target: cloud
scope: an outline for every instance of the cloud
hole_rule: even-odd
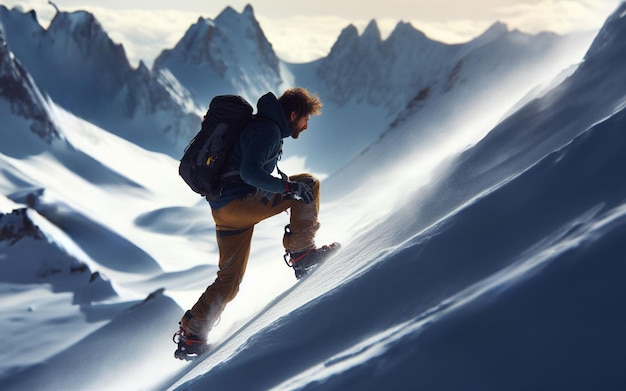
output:
[[[95,8],[90,9],[102,25],[113,41],[123,44],[130,61],[135,65],[142,59],[149,68],[162,50],[174,47],[177,42],[181,39],[188,28],[197,21],[199,15],[191,12],[167,10],[125,10],[115,11],[103,8]]]
[[[4,6],[10,9],[14,7],[19,8],[22,12],[26,12],[31,10],[35,10],[39,19],[40,23],[44,22],[46,26],[48,21],[53,17],[55,12],[53,7],[46,2],[39,0],[23,0],[19,1],[13,0],[7,0],[2,2]]]
[[[527,32],[535,33],[546,30],[562,34],[570,33],[576,31],[590,31],[599,29],[608,16],[615,10],[621,0],[543,0],[533,4],[521,3],[497,8],[494,14],[503,22],[511,26]]]
[[[262,29],[279,57],[285,61],[297,63],[308,62],[326,56],[340,34],[342,29],[353,23],[348,19],[336,16],[319,16],[315,17],[305,16],[299,16],[279,18],[256,15]],[[362,21],[356,23],[357,27],[366,23]]]
[[[420,20],[411,20],[410,22],[413,27],[421,31],[431,39],[449,44],[468,42],[488,29],[496,20],[473,20],[467,19],[465,20],[457,20],[446,22],[427,22]]]

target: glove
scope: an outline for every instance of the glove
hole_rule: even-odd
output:
[[[294,195],[297,199],[301,199],[306,203],[310,203],[314,200],[314,196],[310,187],[306,184],[302,182],[294,181],[286,181],[286,187],[287,191],[285,192],[289,195]]]

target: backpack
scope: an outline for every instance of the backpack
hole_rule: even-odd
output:
[[[180,161],[179,174],[193,191],[203,196],[208,200],[214,200],[221,195],[227,162],[230,154],[242,131],[252,118],[253,107],[244,99],[236,95],[221,95],[213,98],[202,123],[201,129],[191,141],[185,150],[184,154]]]

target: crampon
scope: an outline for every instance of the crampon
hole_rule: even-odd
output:
[[[188,334],[181,328],[173,335],[173,342],[179,345],[174,354],[177,359],[188,361],[194,360],[205,353],[209,350],[209,345],[203,340],[199,339],[193,335]]]
[[[313,248],[297,253],[291,253],[287,252],[284,256],[284,260],[288,266],[293,268],[297,279],[300,279],[309,274],[316,268],[337,252],[341,246],[338,242],[318,248]]]

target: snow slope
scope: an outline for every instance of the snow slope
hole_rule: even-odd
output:
[[[619,369],[625,355],[623,285],[622,238],[626,230],[626,185],[622,179],[626,161],[626,119],[622,44],[625,4],[608,21],[581,65],[571,77],[549,94],[511,116],[474,147],[459,156],[430,185],[437,193],[431,196],[427,187],[417,190],[391,214],[384,214],[380,223],[359,233],[336,260],[285,295],[170,388],[175,389],[210,389],[217,386],[235,389],[432,389],[443,390],[466,389],[581,389],[620,390],[626,385]],[[571,112],[568,108],[585,102],[591,110]],[[535,108],[533,127],[528,131],[527,113]],[[578,82],[587,87],[584,95],[573,93]],[[526,143],[510,139],[524,131]],[[363,209],[374,206],[363,200]],[[597,65],[611,72],[597,72]],[[322,294],[313,293],[323,285]]]
[[[280,216],[257,226],[250,265],[237,300],[230,305],[211,336],[214,351],[194,365],[175,361],[171,339],[179,318],[214,276],[216,252],[208,206],[185,188],[176,174],[176,161],[165,155],[147,151],[64,110],[30,83],[22,101],[40,109],[38,120],[55,130],[48,139],[30,127],[35,122],[0,94],[3,130],[0,135],[0,290],[2,331],[13,337],[0,343],[0,388],[9,390],[190,389],[342,389],[525,390],[529,389],[620,390],[626,386],[621,371],[625,348],[623,237],[626,232],[626,183],[622,179],[626,161],[626,105],[623,46],[626,41],[626,3],[606,21],[581,64],[502,112],[492,127],[471,133],[455,127],[449,137],[425,148],[418,141],[393,134],[421,127],[423,110],[413,111],[364,152],[323,183],[323,194],[334,194],[323,202],[319,243],[339,239],[345,246],[337,258],[298,284],[281,260],[280,237],[288,216]],[[20,66],[4,47],[0,76],[19,75]],[[302,166],[298,159],[284,163]]]

